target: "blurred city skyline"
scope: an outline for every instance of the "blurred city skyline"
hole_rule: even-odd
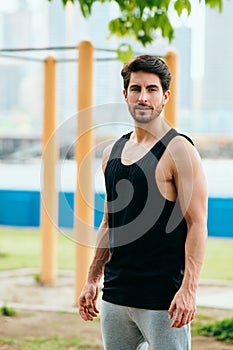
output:
[[[178,53],[179,57],[178,128],[186,133],[233,136],[233,123],[232,119],[233,107],[233,88],[232,84],[233,72],[233,48],[229,43],[228,36],[232,33],[233,25],[231,14],[233,10],[233,3],[229,1],[223,3],[223,11],[220,15],[217,10],[210,10],[203,5],[193,1],[192,14],[189,19],[185,14],[178,18],[171,13],[171,19],[175,29],[175,39],[170,46],[167,40],[159,38],[149,47],[143,48],[137,43],[131,41],[135,51],[164,55],[168,49],[174,48]],[[107,41],[108,31],[108,22],[116,14],[117,8],[112,4],[95,4],[92,16],[87,20],[82,17],[78,4],[74,6],[70,4],[65,9],[62,5],[61,0],[54,0],[50,3],[46,0],[12,0],[0,3],[0,49],[11,48],[62,46],[76,46],[81,40],[90,40],[95,48],[116,49],[120,42],[127,42],[126,38],[119,39],[113,38]],[[43,103],[43,59],[49,55],[53,55],[57,59],[73,59],[77,58],[77,51],[68,51],[20,53],[14,55],[25,56],[42,60],[41,62],[27,61],[20,59],[0,58],[0,72],[1,76],[0,89],[0,135],[40,136],[42,131]],[[112,61],[95,61],[94,68],[94,107],[108,105],[109,114],[105,113],[100,122],[130,122],[130,117],[121,113],[118,118],[115,112],[111,114],[111,105],[124,103],[122,95],[122,83],[120,75],[122,63],[116,60]],[[76,114],[77,78],[77,62],[65,63],[60,61],[57,66],[57,103],[58,125]],[[94,57],[107,59],[116,55],[111,53],[96,51]]]

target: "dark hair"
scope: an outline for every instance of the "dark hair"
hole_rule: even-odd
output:
[[[131,73],[134,72],[142,71],[155,74],[160,78],[161,85],[164,92],[168,90],[170,85],[171,78],[171,74],[165,62],[161,59],[155,56],[149,55],[141,55],[134,58],[130,61],[125,64],[121,72],[121,74],[123,78],[124,83],[124,87],[126,90],[128,89]]]

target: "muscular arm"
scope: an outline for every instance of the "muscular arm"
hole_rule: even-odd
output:
[[[198,285],[198,279],[204,258],[205,246],[207,234],[207,191],[206,182],[199,155],[193,146],[182,140],[177,146],[174,158],[175,165],[174,178],[182,211],[187,223],[188,230],[185,247],[185,268],[183,281],[179,290],[176,294],[171,304],[169,311],[170,318],[172,318],[176,309],[176,314],[171,326],[179,328],[193,320],[196,308],[196,293]]]
[[[106,208],[106,202],[105,204],[105,209],[103,219],[98,231],[94,258],[90,266],[87,281],[90,283],[99,283],[100,280],[103,274],[104,268],[105,263],[109,260],[110,254],[109,248],[108,233],[108,226]]]
[[[98,315],[99,311],[97,307],[97,301],[99,290],[99,284],[104,271],[105,263],[109,260],[110,256],[109,244],[108,235],[108,221],[107,206],[105,202],[103,219],[98,231],[97,236],[95,252],[93,260],[90,266],[86,283],[83,289],[79,298],[79,312],[82,318],[86,321],[91,320]],[[108,149],[104,152],[103,161],[103,170],[104,172],[107,161],[109,152]]]
[[[86,283],[83,289],[79,298],[79,312],[81,316],[84,320],[91,320],[98,315],[99,311],[97,307],[97,300],[99,292],[99,286],[100,280],[103,274],[105,264],[108,260],[110,256],[110,252],[108,246],[108,228],[106,218],[105,214],[97,235],[97,240],[95,252],[93,260],[90,266]]]

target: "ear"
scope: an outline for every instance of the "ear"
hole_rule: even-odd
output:
[[[127,92],[125,88],[123,91],[124,98],[127,103]]]
[[[171,92],[172,91],[168,90],[164,93],[164,105],[168,102],[171,94]]]

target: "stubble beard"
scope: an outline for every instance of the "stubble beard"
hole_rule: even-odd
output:
[[[135,122],[139,123],[140,124],[148,124],[159,117],[163,110],[164,104],[162,103],[155,109],[150,108],[147,106],[142,104],[140,105],[130,105],[128,106],[130,114],[131,114]]]

